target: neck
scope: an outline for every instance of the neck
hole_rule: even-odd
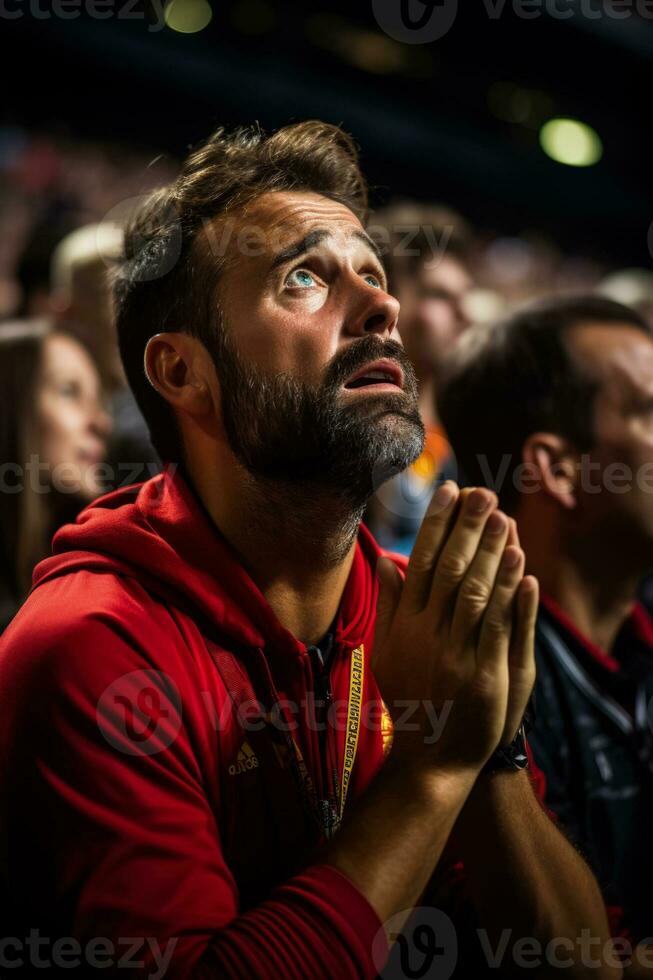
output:
[[[528,571],[537,577],[543,591],[550,596],[571,619],[582,634],[606,652],[611,650],[621,627],[632,611],[643,572],[627,570],[606,556],[571,553],[564,550],[566,539],[564,534],[556,535],[554,531],[541,525],[535,528],[526,526],[519,522],[520,540],[527,556]]]
[[[321,494],[319,488],[256,481],[232,458],[212,466],[187,464],[186,468],[191,482],[213,521],[238,554],[245,568],[261,590],[282,625],[304,643],[318,643],[335,619],[353,559],[361,513],[354,512],[348,502]]]

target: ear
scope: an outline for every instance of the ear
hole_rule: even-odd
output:
[[[144,371],[151,385],[175,408],[194,416],[205,415],[212,407],[211,391],[207,376],[208,353],[199,340],[184,333],[163,332],[151,337],[146,346],[144,357]]]
[[[522,453],[523,462],[528,466],[534,478],[536,477],[543,491],[553,498],[566,509],[574,509],[577,505],[577,475],[576,456],[572,446],[566,439],[556,434],[545,432],[538,432],[530,435],[523,446]]]

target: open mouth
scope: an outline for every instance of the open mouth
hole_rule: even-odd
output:
[[[390,386],[394,388],[403,389],[403,371],[396,363],[386,360],[382,360],[370,364],[361,369],[345,382],[344,387],[350,390],[362,388],[382,388]]]

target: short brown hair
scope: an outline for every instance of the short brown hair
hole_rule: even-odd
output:
[[[475,485],[486,485],[497,492],[503,509],[514,512],[520,496],[514,480],[515,470],[521,463],[524,443],[532,433],[542,430],[556,433],[570,440],[578,452],[585,452],[595,445],[594,406],[600,383],[590,368],[575,356],[568,343],[569,332],[578,325],[593,323],[631,326],[652,336],[644,319],[632,308],[593,294],[554,297],[528,304],[497,325],[483,324],[469,328],[446,363],[438,383],[437,408],[465,482]]]
[[[208,345],[221,325],[214,292],[224,264],[207,248],[207,225],[215,219],[234,212],[253,199],[269,191],[311,191],[344,204],[363,221],[367,213],[367,187],[359,167],[357,148],[351,137],[336,126],[317,121],[307,121],[283,128],[267,137],[258,126],[240,128],[228,134],[222,127],[187,157],[175,182],[153,193],[138,210],[126,228],[124,257],[114,272],[114,304],[120,349],[127,378],[149,427],[152,443],[163,460],[181,461],[182,448],[172,409],[145,377],[143,362],[147,342],[154,334],[168,330],[188,332]]]

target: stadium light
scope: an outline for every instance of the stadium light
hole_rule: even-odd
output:
[[[603,154],[603,147],[600,137],[591,127],[577,120],[568,118],[555,118],[545,122],[540,131],[540,143],[545,153],[555,161],[569,166],[582,167],[591,166],[600,160]]]
[[[207,0],[169,0],[164,11],[165,24],[174,31],[182,33],[196,33],[204,29],[212,19],[212,10]]]

